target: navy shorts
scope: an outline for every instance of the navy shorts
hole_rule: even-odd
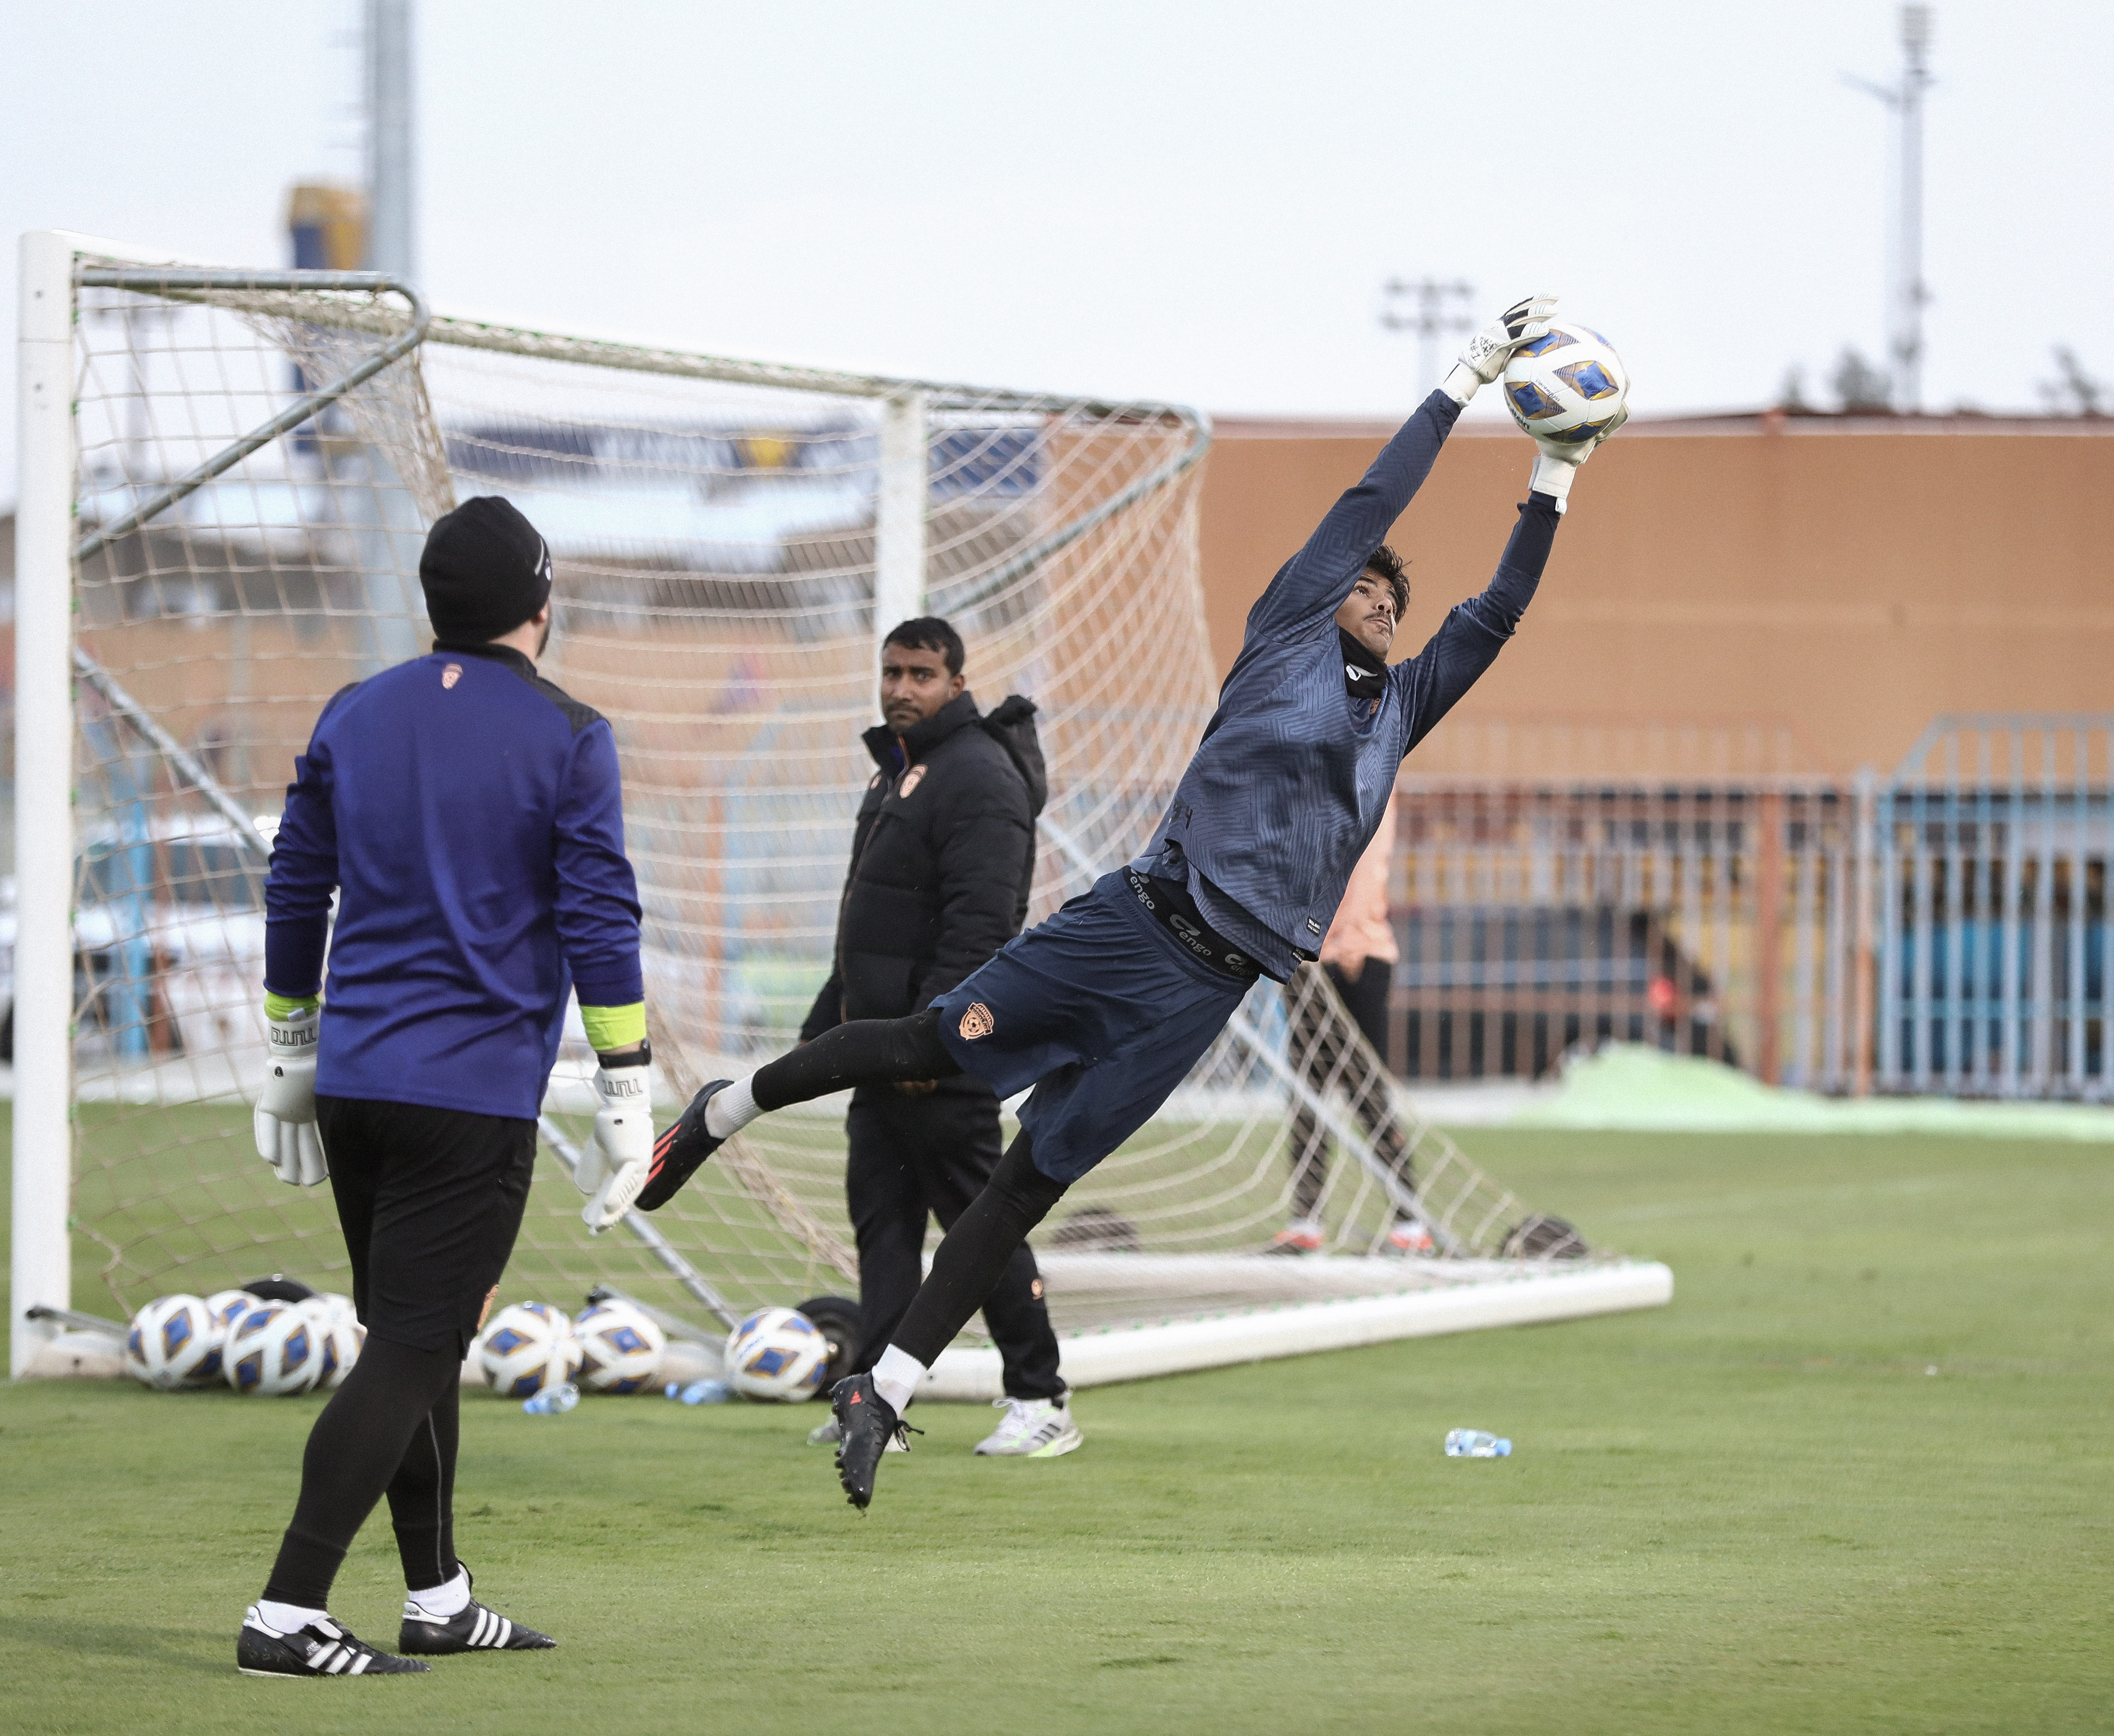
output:
[[[1035,1167],[1052,1179],[1070,1184],[1117,1148],[1159,1109],[1224,1028],[1250,986],[1187,956],[1142,907],[1120,873],[1103,876],[1092,889],[1010,943],[947,994],[936,999],[942,1041],[964,1070],[988,1083],[1003,1098],[1036,1086],[1018,1119],[1030,1135]]]

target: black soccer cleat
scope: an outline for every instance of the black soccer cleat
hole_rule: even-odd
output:
[[[647,1181],[635,1202],[636,1208],[649,1213],[667,1202],[724,1142],[706,1131],[706,1106],[710,1098],[734,1082],[727,1079],[709,1082],[696,1093],[680,1118],[657,1139]]]
[[[246,1610],[238,1638],[236,1660],[240,1673],[259,1677],[317,1678],[426,1673],[430,1667],[421,1660],[381,1652],[327,1617],[291,1633],[282,1633],[265,1623],[254,1605]]]
[[[840,1432],[835,1459],[840,1482],[850,1503],[863,1511],[871,1505],[877,1463],[891,1442],[907,1451],[908,1434],[924,1432],[905,1423],[879,1394],[871,1373],[846,1376],[831,1390],[832,1407]]]
[[[551,1649],[558,1643],[552,1638],[517,1624],[482,1605],[473,1597],[462,1610],[450,1618],[428,1615],[417,1604],[415,1594],[406,1601],[400,1636],[400,1648],[403,1653],[438,1656],[479,1651],[517,1651]]]

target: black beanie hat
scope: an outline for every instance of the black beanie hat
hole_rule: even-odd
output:
[[[436,521],[429,533],[421,557],[419,575],[436,638],[466,643],[488,642],[519,626],[542,610],[551,590],[551,564],[547,544],[525,517],[503,497],[474,497]]]

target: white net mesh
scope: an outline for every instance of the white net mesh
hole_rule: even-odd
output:
[[[77,749],[76,1226],[121,1305],[179,1287],[202,1292],[275,1267],[330,1285],[344,1264],[327,1196],[282,1188],[253,1156],[246,1103],[261,1066],[262,836],[323,701],[341,685],[424,648],[415,565],[425,524],[460,497],[507,494],[552,545],[560,610],[545,672],[612,721],[624,763],[628,836],[645,906],[647,996],[669,1098],[785,1048],[826,973],[853,814],[872,767],[858,738],[873,717],[877,534],[886,419],[912,415],[924,451],[925,605],[962,630],[982,704],[1017,690],[1037,700],[1051,781],[1031,921],[1132,854],[1149,836],[1215,701],[1196,553],[1201,423],[1182,410],[817,374],[436,320],[424,344],[342,400],[83,560],[77,634],[85,655]],[[1265,982],[1161,1115],[1073,1190],[1041,1233],[1060,1331],[1224,1306],[1229,1299],[1361,1294],[1474,1280],[1529,1214],[1408,1114],[1322,977],[1310,969],[1287,989]],[[78,291],[79,526],[94,539],[181,475],[405,328],[399,300],[384,295],[130,287]],[[506,1289],[565,1299],[602,1281],[698,1318],[709,1294],[732,1310],[857,1287],[843,1197],[842,1104],[823,1103],[758,1123],[643,1229],[589,1241],[560,1162],[541,1171]],[[1331,1253],[1375,1254],[1406,1218],[1428,1226],[1435,1259],[1251,1260],[1287,1219],[1294,1152],[1307,1156]],[[553,1154],[583,1130],[588,1054],[574,1020],[546,1117]]]

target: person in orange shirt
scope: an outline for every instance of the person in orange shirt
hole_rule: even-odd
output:
[[[1389,911],[1388,884],[1395,827],[1392,802],[1355,868],[1318,955],[1334,996],[1289,985],[1292,1056],[1308,1083],[1320,1096],[1341,1095],[1390,1170],[1409,1189],[1414,1186],[1408,1147],[1395,1123],[1388,1074],[1375,1058],[1385,1051],[1388,993],[1399,951]],[[1304,1104],[1295,1103],[1288,1139],[1293,1217],[1273,1240],[1270,1252],[1297,1255],[1320,1252],[1325,1240],[1320,1211],[1327,1182],[1327,1132]],[[1398,1255],[1430,1252],[1433,1245],[1430,1233],[1413,1216],[1398,1211],[1384,1250]],[[1373,1051],[1348,1038],[1342,1014],[1346,1012]]]

